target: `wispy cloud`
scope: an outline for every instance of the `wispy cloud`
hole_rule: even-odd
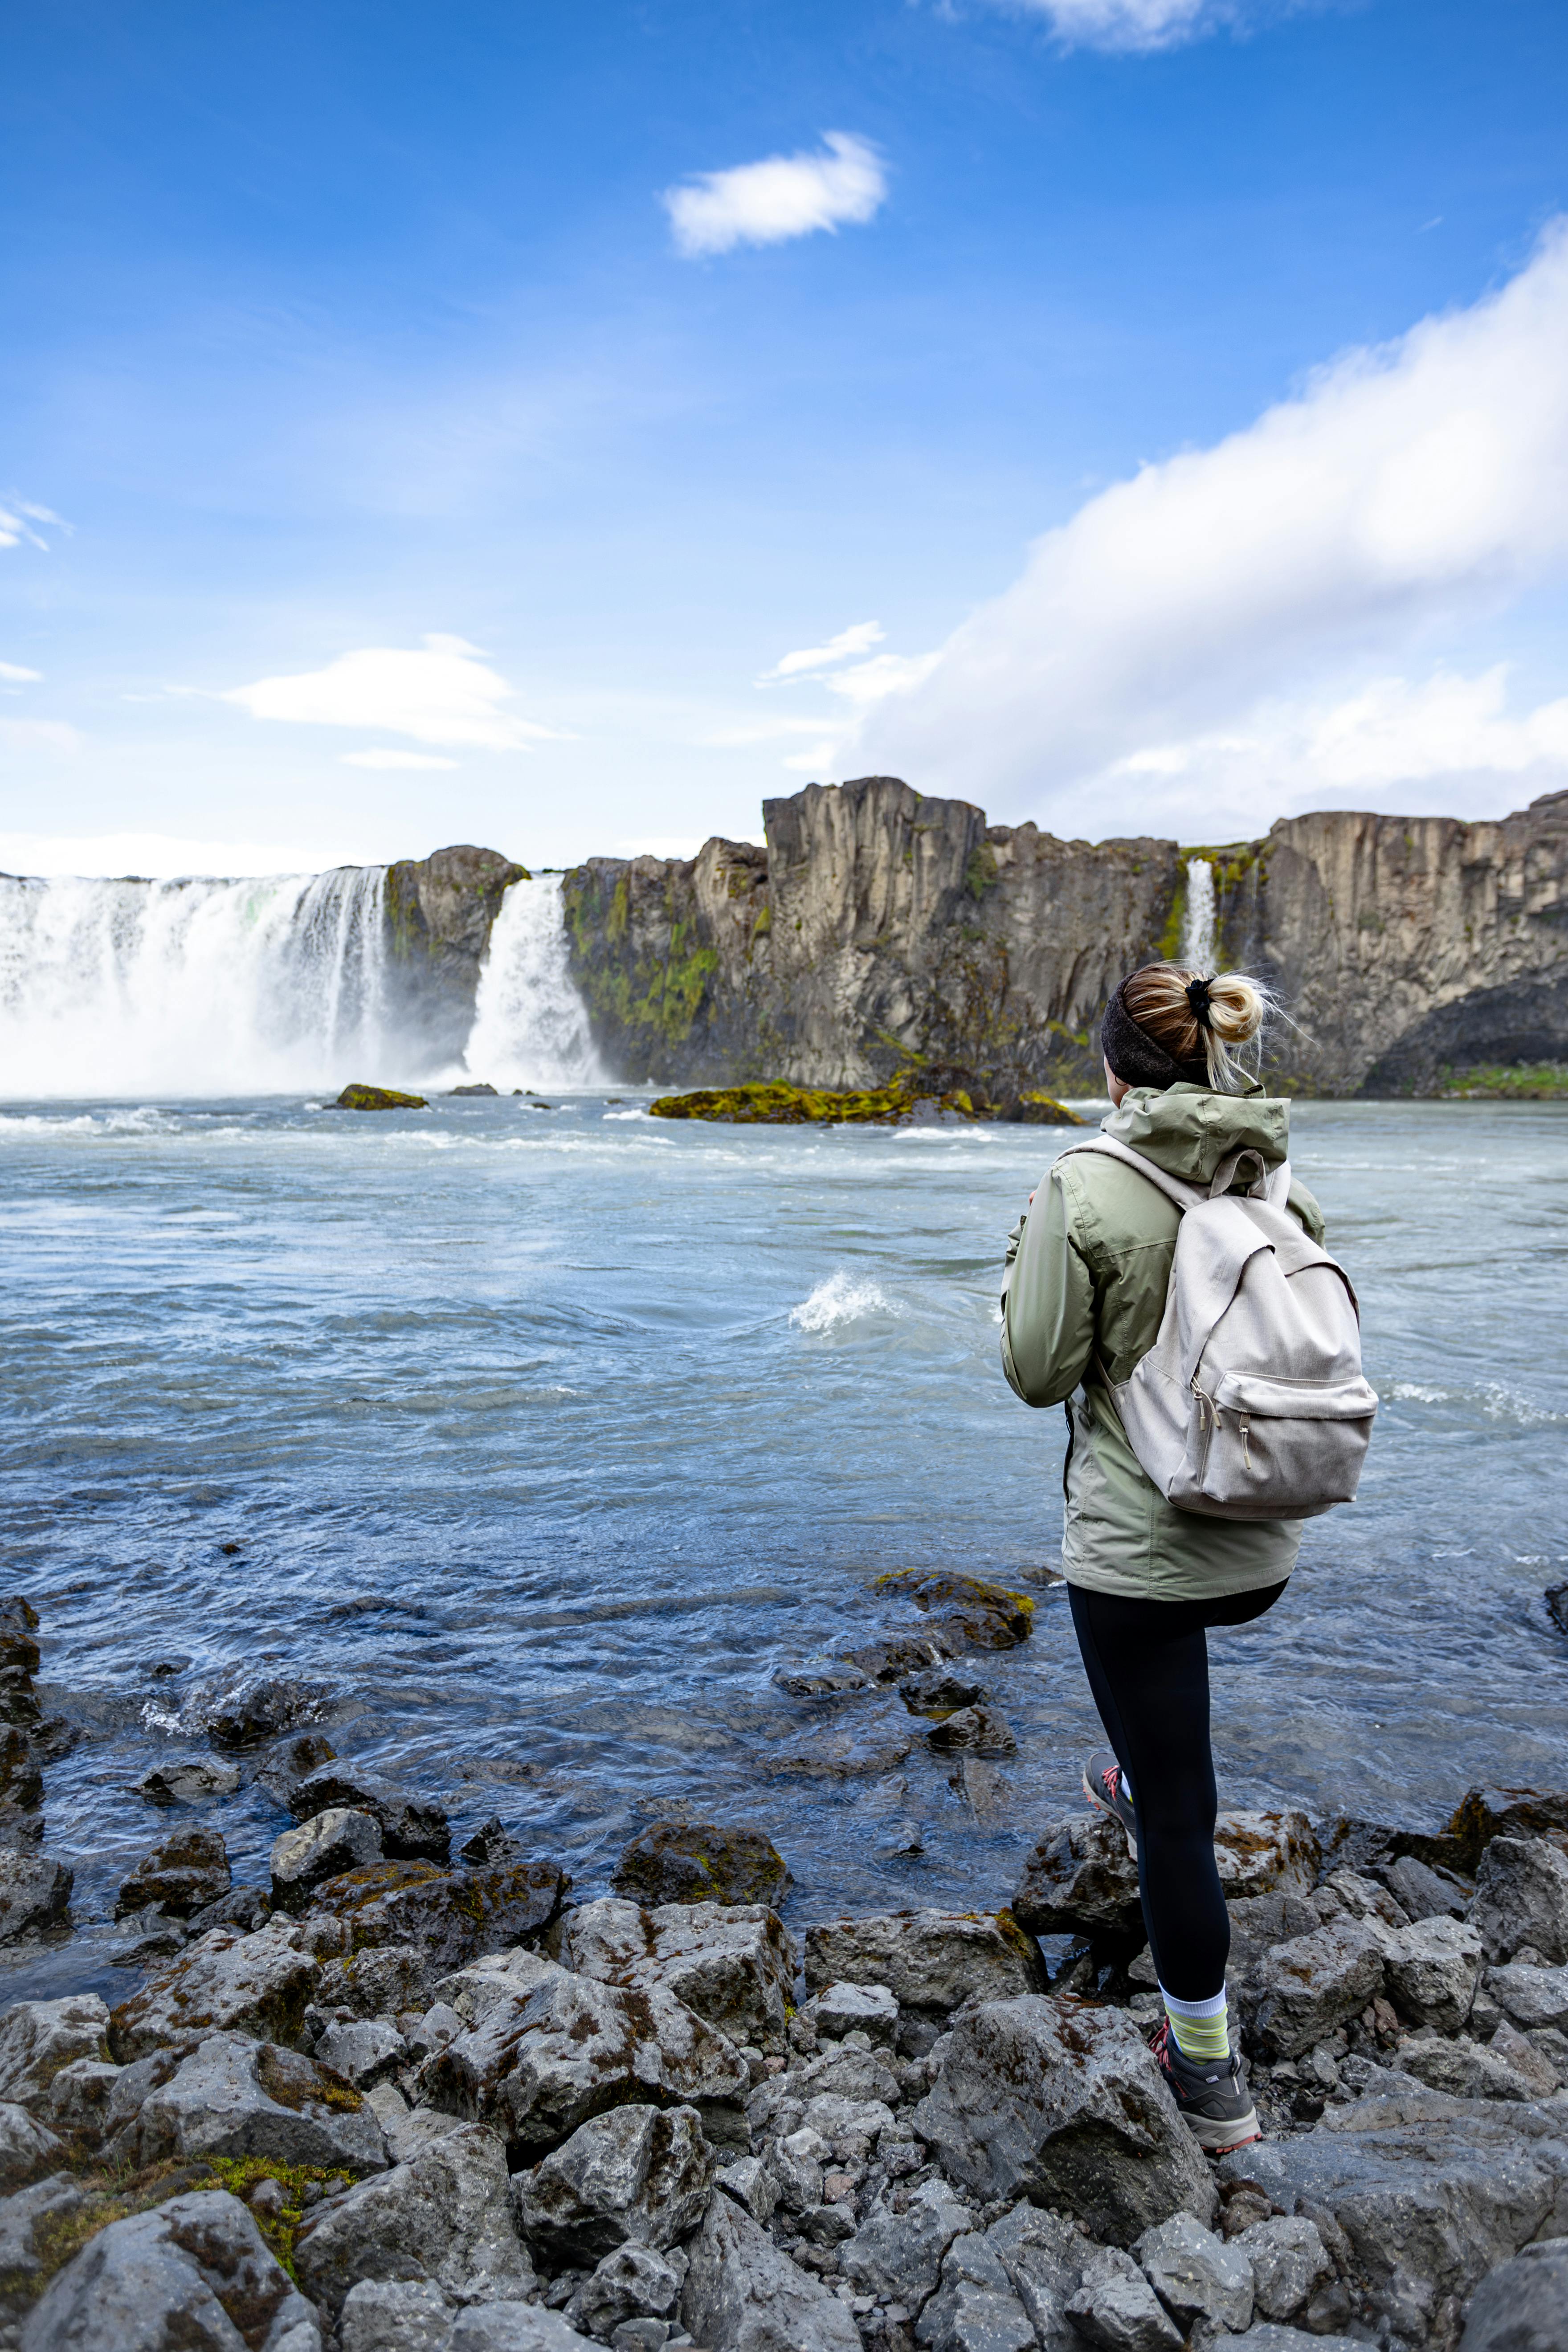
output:
[[[689,258],[721,253],[742,244],[760,246],[782,242],[819,230],[835,231],[839,225],[869,222],[888,193],[886,174],[877,150],[867,141],[847,133],[826,132],[821,152],[776,156],[730,169],[699,174],[662,194],[678,250]]]
[[[42,674],[33,669],[0,660],[0,681],[14,685],[40,682]]]
[[[82,739],[75,728],[63,721],[0,719],[0,748],[22,754],[40,752],[51,757],[70,757],[80,749]]]
[[[340,755],[340,763],[364,770],[378,771],[452,771],[458,763],[442,755],[384,749],[367,749]]]
[[[1173,47],[1240,22],[1248,12],[1237,0],[1005,0],[1005,4],[1047,18],[1064,46],[1090,47],[1115,52],[1144,52]]]
[[[512,751],[540,740],[562,740],[555,730],[510,712],[503,707],[515,698],[516,688],[486,664],[479,649],[452,635],[428,635],[420,649],[369,648],[349,653],[314,672],[267,678],[231,690],[222,698],[248,710],[254,718],[300,724],[383,730],[434,744]],[[390,764],[388,756],[349,754],[353,765]]]
[[[69,532],[70,526],[50,509],[40,505],[13,499],[0,508],[0,548],[13,547],[25,543],[40,551],[49,551],[49,543],[42,531],[50,529]]]
[[[761,686],[819,673],[864,652],[883,640],[885,633],[879,625],[873,621],[851,625],[821,646],[790,652],[756,681]]]

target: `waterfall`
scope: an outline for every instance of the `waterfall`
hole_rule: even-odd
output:
[[[1216,942],[1215,898],[1213,866],[1207,857],[1194,856],[1186,861],[1187,891],[1180,957],[1181,964],[1208,976],[1213,973]]]
[[[469,1076],[503,1089],[589,1087],[605,1083],[605,1074],[593,1046],[585,1008],[570,974],[563,905],[560,882],[554,876],[513,882],[505,892],[479,971],[474,1021],[463,1058]]]
[[[7,1096],[242,1095],[335,1088],[350,1076],[395,1078],[402,1074],[385,1021],[384,868],[370,866],[260,879],[102,880],[0,877],[0,1087]]]

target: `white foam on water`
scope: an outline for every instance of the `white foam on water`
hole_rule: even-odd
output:
[[[571,975],[561,881],[551,876],[511,883],[495,920],[479,977],[474,1024],[463,1055],[469,1078],[501,1088],[592,1088],[608,1082],[593,1045],[586,1011]]]
[[[900,1311],[876,1283],[840,1268],[813,1288],[807,1298],[789,1310],[789,1324],[807,1333],[822,1333],[875,1313],[896,1314]]]

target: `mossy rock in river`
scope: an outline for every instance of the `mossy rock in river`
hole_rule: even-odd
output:
[[[841,1090],[802,1087],[783,1081],[700,1090],[659,1097],[649,1105],[649,1115],[670,1118],[697,1118],[731,1123],[900,1125],[920,1115],[945,1114],[968,1121],[1083,1124],[1077,1115],[1047,1095],[1036,1091],[994,1102],[978,1082],[962,1072],[946,1071],[937,1075],[920,1068],[902,1069],[883,1087],[862,1090]]]
[[[787,1868],[772,1843],[758,1831],[713,1825],[655,1822],[623,1851],[611,1883],[616,1893],[648,1907],[670,1904],[776,1905],[789,1879]]]
[[[1032,1633],[1035,1604],[1029,1596],[988,1581],[957,1572],[933,1573],[918,1570],[889,1571],[874,1580],[878,1591],[905,1590],[923,1611],[946,1603],[953,1612],[940,1622],[962,1634],[968,1644],[980,1649],[1007,1649],[1027,1640]]]
[[[332,1107],[360,1111],[428,1108],[427,1099],[417,1095],[360,1082],[352,1082],[344,1087]]]

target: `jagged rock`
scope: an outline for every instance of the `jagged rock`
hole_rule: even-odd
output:
[[[1380,1881],[1342,1866],[1329,1873],[1316,1892],[1313,1904],[1323,1925],[1342,1916],[1369,1921],[1376,1920],[1391,1930],[1400,1930],[1410,1925],[1408,1916],[1387,1888]]]
[[[539,2155],[555,2147],[591,2115],[624,2103],[656,2100],[673,2105],[740,2101],[750,2081],[745,2063],[731,2045],[659,1985],[626,1990],[553,1969],[530,1990],[503,1990],[475,2025],[426,2062],[423,2078],[432,2103],[455,2113],[494,2120],[524,2151]]]
[[[1044,2352],[1075,2352],[1081,2340],[1067,2316],[1067,2306],[1078,2289],[1091,2246],[1075,2226],[1059,2213],[1045,2210],[1024,2200],[986,2231],[986,2241],[1000,2258]]]
[[[394,1944],[369,1948],[322,1962],[317,1996],[318,2006],[329,2012],[348,2010],[357,2017],[370,2019],[413,2011],[422,2012],[428,2007],[430,1973],[426,1953],[419,1946]]]
[[[1552,2097],[1568,2076],[1568,2040],[1552,2028],[1539,2030],[1527,2037],[1505,2017],[1498,2017],[1489,2043],[1489,2053],[1511,2068],[1531,2087],[1535,2097]]]
[[[1458,2352],[1568,2352],[1568,2236],[1562,2235],[1525,2248],[1518,2257],[1498,2267],[1482,2281],[1471,2304]]]
[[[0,1943],[11,1942],[25,1935],[59,1926],[65,1919],[74,1885],[74,1874],[68,1866],[41,1853],[26,1852],[14,1847],[0,1847]]]
[[[247,1935],[262,1925],[271,1913],[270,1896],[260,1887],[231,1887],[226,1894],[195,1912],[184,1924],[187,1938],[196,1937],[217,1927],[232,1927]]]
[[[309,2219],[295,2244],[295,2271],[306,2293],[336,2313],[353,2285],[364,2279],[426,2279],[464,2303],[524,2296],[533,2290],[533,2273],[512,2221],[504,2146],[494,2132],[472,2124],[441,2137],[406,2162],[365,2181]]]
[[[399,2280],[365,2280],[354,2284],[344,2300],[339,2318],[339,2339],[342,2352],[447,2352],[453,2315],[444,2293],[428,2281]]]
[[[117,1919],[155,1905],[173,1916],[184,1918],[223,1896],[231,1884],[231,1872],[225,1842],[218,1833],[198,1827],[177,1832],[142,1858],[121,1885],[115,1905]]]
[[[877,2103],[890,2109],[900,2100],[900,2082],[885,2050],[861,2048],[854,2044],[831,2043],[816,2056],[772,2084],[763,2084],[755,2097],[763,2102],[774,2091],[799,2097],[812,2104],[825,2097],[853,2104]]]
[[[258,1784],[268,1791],[284,1810],[289,1810],[290,1798],[299,1785],[325,1764],[335,1759],[337,1752],[329,1738],[318,1732],[306,1732],[279,1742],[257,1774]]]
[[[760,2158],[749,2155],[720,2168],[714,2173],[714,2185],[734,2199],[760,2223],[765,2225],[771,2219],[778,2204],[778,2187],[773,2176]]]
[[[1473,1925],[1439,1916],[1403,1927],[1382,1942],[1387,1993],[1402,2014],[1417,2024],[1429,2025],[1445,2033],[1457,2033],[1468,2016],[1481,1973],[1481,1937]]]
[[[788,1872],[779,1853],[761,1832],[744,1828],[656,1821],[623,1851],[611,1881],[616,1893],[652,1909],[673,1904],[774,1905],[788,1883]]]
[[[991,1697],[988,1688],[972,1675],[944,1664],[928,1666],[900,1683],[899,1694],[911,1712],[945,1712],[978,1706]]]
[[[123,2070],[109,2063],[91,2058],[72,2061],[57,2073],[47,2093],[47,2111],[51,2124],[58,2130],[92,2136],[102,2130],[108,2114],[109,2103]]]
[[[690,2108],[658,2109],[644,2105],[622,2105],[583,2123],[562,2146],[530,2171],[517,2176],[517,2211],[522,2232],[537,2256],[552,2269],[575,2263],[595,2262],[629,2240],[662,2250],[696,2225],[707,2206],[712,2182],[712,2162],[698,2115]]]
[[[1314,2221],[1302,2216],[1272,2217],[1250,2226],[1238,2241],[1251,2263],[1256,2309],[1268,2320],[1285,2322],[1300,2312],[1316,2288],[1328,2283],[1334,2275],[1333,2265]]]
[[[244,1670],[216,1678],[193,1694],[189,1712],[205,1727],[212,1741],[220,1748],[241,1748],[254,1746],[313,1719],[330,1702],[331,1694],[326,1686],[289,1677],[258,1676]]]
[[[997,1710],[988,1706],[970,1706],[957,1709],[931,1727],[927,1736],[930,1746],[937,1751],[968,1749],[984,1757],[1009,1754],[1016,1751],[1017,1741],[1010,1727]]]
[[[1447,1842],[1454,1850],[1453,1868],[1475,1872],[1486,1847],[1496,1838],[1561,1837],[1568,1833],[1568,1792],[1543,1792],[1523,1789],[1475,1788],[1468,1791],[1448,1822]],[[1421,1859],[1447,1862],[1447,1857],[1423,1853]]]
[[[524,1857],[521,1843],[507,1830],[497,1815],[492,1814],[484,1821],[458,1850],[458,1859],[473,1867],[492,1868],[520,1862]]]
[[[1547,2095],[1555,2087],[1555,2076],[1546,2084],[1537,2076],[1528,2080],[1492,2048],[1466,2039],[1411,2039],[1401,2043],[1397,2053],[1399,2068],[1430,2088],[1457,2097],[1489,2098],[1524,2103]],[[1523,2045],[1530,2057],[1535,2058],[1528,2044]]]
[[[937,1625],[913,1634],[897,1635],[848,1653],[850,1662],[875,1683],[884,1684],[942,1666],[963,1646],[962,1633]]]
[[[168,2347],[266,2347],[268,2352],[320,2352],[318,2317],[266,2245],[251,2215],[237,2198],[216,2189],[177,2196],[156,2209],[110,2223],[51,2283],[26,2325],[26,2352],[165,2352]]]
[[[57,2133],[34,2118],[23,2106],[7,2102],[0,2104],[0,2196],[8,2196],[65,2165],[68,2151]]]
[[[1226,2339],[1225,2352],[1365,2352],[1364,2340],[1336,2333],[1311,2332],[1308,2334],[1295,2327],[1269,2322],[1256,2323],[1244,2336]]]
[[[513,2301],[500,2301],[461,2311],[455,2321],[448,2352],[581,2352],[592,2340],[582,2336],[556,2312]]]
[[[1481,1857],[1469,1923],[1482,1938],[1489,1961],[1504,1963],[1524,1946],[1531,1947],[1551,1965],[1568,1963],[1568,1860],[1557,1846],[1542,1838],[1497,1837],[1489,1843]]]
[[[1001,2000],[1044,1988],[1044,1971],[1033,1944],[1007,1911],[994,1915],[921,1910],[824,1922],[808,1929],[805,1938],[805,1973],[813,1990],[840,1980],[885,1986],[902,2008],[942,2013],[973,1998]]]
[[[151,1802],[163,1806],[191,1802],[235,1793],[240,1785],[239,1768],[210,1758],[178,1758],[153,1769],[136,1785],[135,1792]]]
[[[392,2164],[408,2163],[439,2139],[465,2127],[460,2119],[426,2106],[411,2108],[400,2089],[392,2083],[374,2084],[366,2094],[366,2102],[381,2125]]]
[[[844,2276],[866,2293],[889,2298],[917,2310],[937,2288],[943,2256],[953,2241],[972,2228],[972,2216],[939,2177],[917,2189],[902,2214],[884,2206],[875,2210],[839,2251],[839,2265]]]
[[[1254,1978],[1258,1996],[1254,2029],[1259,2046],[1268,2056],[1292,2058],[1329,2035],[1342,2020],[1357,2013],[1383,1990],[1384,1964],[1380,1943],[1364,1922],[1339,1920],[1265,1952]]]
[[[1310,1893],[1322,1858],[1320,1841],[1307,1815],[1297,1810],[1276,1811],[1231,1809],[1217,1815],[1215,1836],[1215,1860],[1227,1904],[1272,1893]]]
[[[1487,1972],[1486,1990],[1520,2030],[1555,2028],[1568,2033],[1568,1967],[1549,1968],[1516,1963]]]
[[[835,2156],[844,2162],[861,2164],[884,2132],[891,2133],[895,2118],[889,2104],[874,2099],[864,2100],[823,2092],[807,2101],[804,2124],[828,2143]]]
[[[822,2206],[824,2184],[823,2164],[831,2153],[828,2144],[815,2130],[805,2126],[774,2141],[766,2150],[764,2160],[777,2186],[779,2201],[788,2214],[804,2215]]]
[[[1253,1984],[1264,1958],[1272,1948],[1314,1933],[1322,1923],[1311,1901],[1287,1890],[1232,1901],[1226,1906],[1231,1929],[1229,1980],[1239,1995]]]
[[[0,2320],[14,2318],[37,2291],[52,2264],[60,2232],[79,2214],[86,2200],[82,2189],[65,2173],[55,2173],[0,2201]]]
[[[355,2176],[385,2168],[386,2157],[380,2126],[356,2093],[297,2053],[230,2032],[207,2037],[165,2084],[149,2093],[140,2109],[135,2133],[139,2159],[144,2167],[166,2158],[185,2161],[203,2157],[257,2158],[281,2164],[341,2168]]]
[[[1467,1895],[1449,1874],[1436,1870],[1409,1854],[1378,1866],[1377,1874],[1413,1921],[1436,1916],[1463,1916],[1467,1907]]]
[[[1132,2247],[1132,2254],[1165,2308],[1187,2333],[1195,2320],[1205,2319],[1235,2334],[1242,2331],[1251,2323],[1254,2297],[1254,2275],[1249,2249],[1239,2240],[1230,2243],[1196,2222],[1189,2213],[1180,2213],[1142,2234]]]
[[[272,1846],[270,1860],[272,1902],[277,1908],[298,1913],[306,1909],[315,1888],[338,1876],[381,1860],[382,1840],[379,1825],[368,1812],[348,1809],[333,1809],[317,1813],[300,1827],[280,1834]]]
[[[333,2023],[317,2041],[312,2053],[317,2063],[340,2075],[358,2089],[365,2092],[377,2083],[390,2078],[407,2057],[407,2046],[402,2034],[385,2019],[380,2017]]]
[[[1013,2290],[1007,2269],[984,2236],[971,2232],[956,2238],[943,2257],[940,2287],[922,2311],[916,2328],[916,2340],[934,2352],[1026,2352],[1036,2342],[1034,2325]]]
[[[350,1810],[368,1814],[379,1828],[382,1851],[391,1858],[425,1859],[445,1864],[449,1858],[450,1831],[446,1809],[434,1801],[413,1797],[381,1777],[334,1762],[296,1783],[286,1800],[289,1811],[300,1823],[329,1811]]]
[[[16,2002],[0,2016],[0,2100],[34,2107],[47,2101],[53,2080],[62,2068],[79,2058],[106,2059],[110,2012],[97,1994],[75,1994],[58,2000]]]
[[[571,1881],[553,1863],[541,1862],[481,1872],[445,1872],[428,1862],[392,1860],[354,1869],[321,1886],[313,1906],[315,1916],[342,1922],[348,1949],[355,1952],[386,1944],[418,1945],[433,1970],[451,1970],[485,1954],[539,1941],[555,1920]]]
[[[563,1963],[588,1977],[624,1986],[660,1984],[734,2042],[773,2053],[784,2050],[787,2008],[793,2003],[795,1961],[792,1939],[774,1913],[763,1905],[675,1904],[647,1911],[628,1901],[613,1897],[583,1906],[569,1916],[562,1940]]]
[[[854,2031],[864,2032],[874,2043],[890,2045],[895,2039],[899,2019],[899,2003],[885,1986],[837,1982],[826,1985],[816,1998],[815,2019],[818,2035],[837,2040]]]
[[[799,1697],[837,1697],[855,1695],[868,1688],[870,1678],[857,1665],[845,1662],[826,1660],[790,1669],[779,1669],[773,1679],[789,1696]]]
[[[914,2112],[913,2124],[952,2177],[988,2200],[1025,2196],[1084,2220],[1095,2236],[1123,2244],[1181,2210],[1208,2222],[1215,2194],[1195,2142],[1178,2118],[1171,2095],[1131,2018],[1116,2011],[1072,2011],[1036,1995],[972,2008],[951,2031],[932,2089]]]
[[[1097,2249],[1086,2263],[1080,2285],[1066,2308],[1068,2318],[1080,2334],[1106,2352],[1178,2352],[1183,2340],[1137,2264],[1129,2254],[1115,2246]]]
[[[1027,1859],[1011,1903],[1012,1914],[1022,1927],[1038,1935],[1081,1934],[1123,1937],[1144,1932],[1137,1872],[1121,1828],[1097,1811],[1060,1819],[1047,1831]]]
[[[848,2311],[811,2275],[776,2248],[768,2235],[731,2199],[712,2197],[700,2232],[689,2245],[690,2262],[680,2301],[680,2320],[691,2337],[710,2352],[860,2352],[860,2337]]]
[[[624,2243],[607,2252],[573,2299],[573,2315],[598,2341],[609,2340],[614,2330],[626,2321],[641,2317],[671,2318],[679,2300],[683,2273],[647,2244],[635,2242]]]
[[[139,1991],[115,2008],[108,2021],[109,2054],[123,2065],[163,2047],[188,2051],[213,2032],[233,2032],[289,2046],[298,2040],[305,2008],[316,1992],[321,1965],[300,1947],[296,1922],[271,1920],[249,1936],[221,1928],[203,1937],[169,1967],[152,1975]]]

